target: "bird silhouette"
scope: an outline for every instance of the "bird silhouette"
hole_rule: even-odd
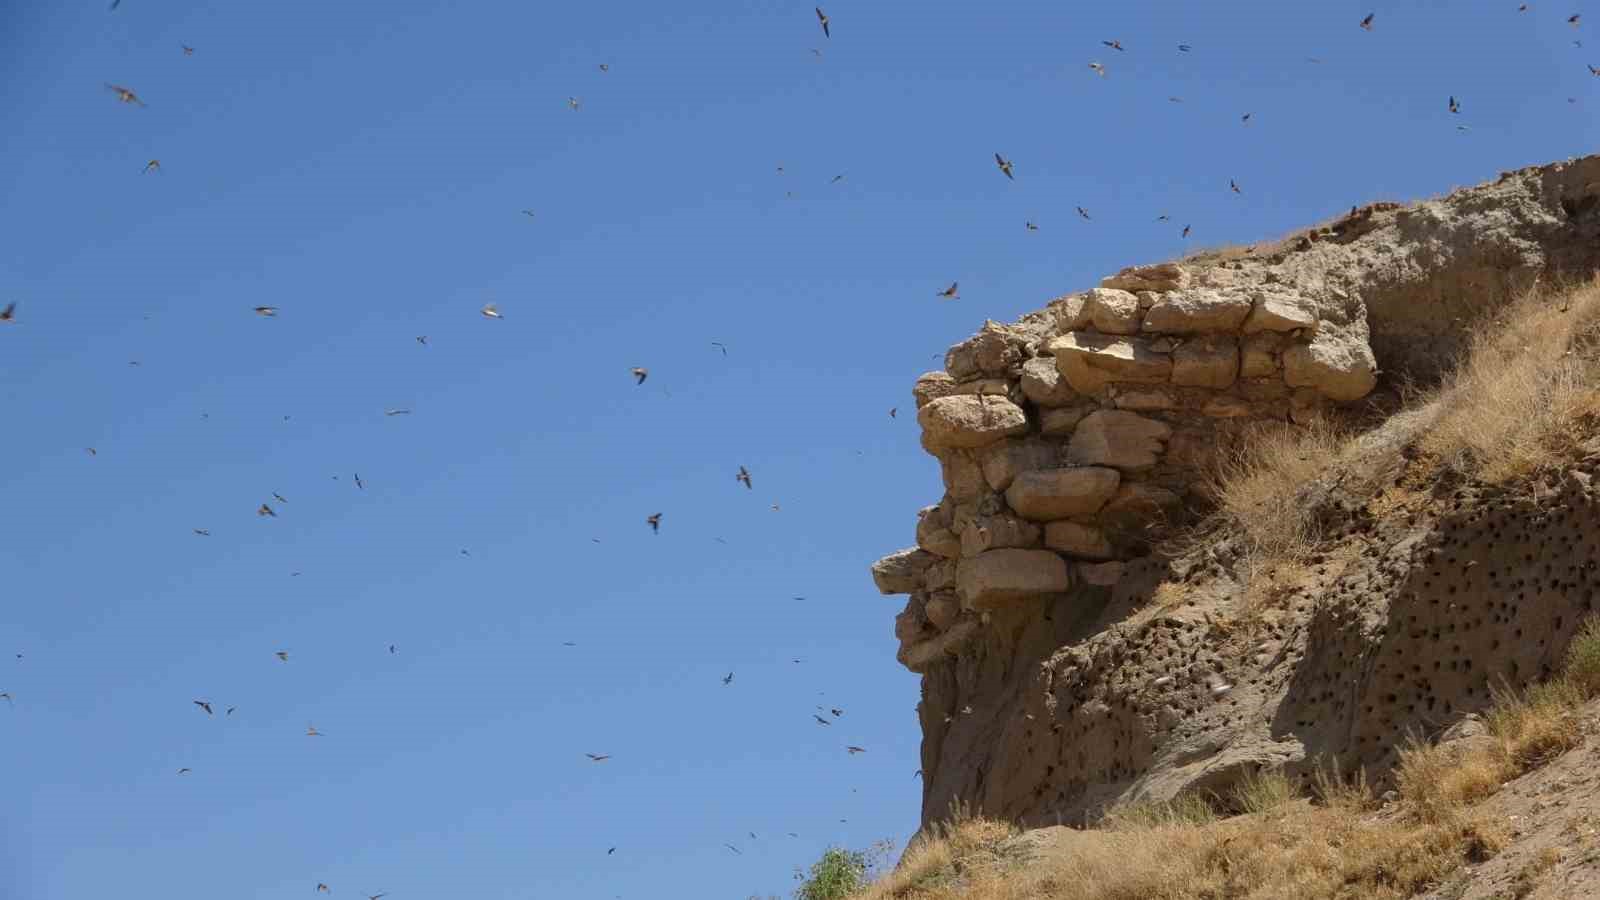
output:
[[[659,529],[662,517],[662,513],[656,513],[647,517],[647,523],[652,529],[653,533],[659,533]]]
[[[726,686],[731,684],[734,678],[734,673],[730,671],[727,675],[722,678],[722,684]]]
[[[569,97],[567,101],[570,109],[577,111],[581,108],[582,102],[580,98],[574,97]]]
[[[194,528],[192,530],[194,534],[201,536],[209,536],[211,535],[210,531],[206,529]]]
[[[1189,52],[1192,50],[1192,46],[1187,44],[1177,44],[1177,49],[1182,52]]]
[[[271,492],[273,497],[277,500],[282,503],[287,504],[288,502],[285,497],[280,494],[276,492]]]
[[[306,733],[307,736],[324,736],[321,732],[312,725],[308,725]]]
[[[316,886],[316,891],[323,893],[328,893],[330,889],[325,883],[318,883]]]
[[[1120,40],[1109,40],[1111,41],[1102,40],[1101,43],[1105,46],[1118,51],[1124,51],[1125,48],[1121,45]]]
[[[289,657],[288,651],[281,651],[274,651],[274,656],[281,661],[287,662]]]
[[[1192,226],[1188,225],[1185,225],[1182,232],[1181,237],[1186,238],[1190,235]]]
[[[1448,111],[1451,113],[1460,113],[1460,105],[1456,98],[1451,95],[1448,100]]]
[[[17,304],[14,302],[10,302],[2,309],[0,309],[0,322],[5,322],[9,323],[15,321],[15,312]]]
[[[275,317],[278,312],[278,308],[273,306],[258,306],[254,308],[254,312],[263,317]]]
[[[817,6],[815,11],[821,27],[824,32],[826,38],[831,38],[830,21],[829,17]]]
[[[813,714],[813,717],[818,724],[825,726],[831,726],[831,721],[817,714]]]
[[[1375,13],[1370,13],[1360,23],[1361,28],[1369,31],[1373,30],[1373,22],[1375,17]]]
[[[636,385],[642,385],[647,379],[649,374],[648,370],[642,367],[635,367],[630,370],[632,375],[636,380]]]
[[[1581,14],[1573,14],[1566,20],[1568,24],[1576,28],[1579,24],[1581,18]]]
[[[191,769],[187,767],[183,767],[176,771],[178,775],[185,775],[191,773]]]
[[[385,411],[385,415],[389,417],[403,415],[408,415],[412,413],[411,409],[401,408],[389,409]]]
[[[846,747],[847,751],[850,755],[853,755],[866,752],[865,749],[860,747],[851,745]]]
[[[356,486],[360,489],[364,490],[364,484],[358,473],[354,473],[354,482]]]
[[[185,56],[192,56],[194,52],[194,48],[187,45],[180,45],[182,51]]]
[[[753,489],[752,479],[747,469],[741,465],[735,479],[749,489]]]
[[[1085,220],[1092,220],[1090,215],[1082,206],[1077,206],[1076,209],[1078,215]]]
[[[709,344],[718,348],[721,352],[723,356],[727,357],[727,346],[721,342],[713,341]]]
[[[1229,184],[1230,190],[1235,194],[1242,193],[1239,187],[1233,179],[1230,179]]]
[[[142,174],[147,174],[153,170],[159,174],[161,171],[161,164],[159,159],[150,159],[147,163],[143,170]]]
[[[1006,159],[999,153],[995,153],[995,158],[997,166],[1008,179],[1014,180],[1013,167],[1012,162]]]
[[[949,287],[937,293],[936,296],[947,299],[959,299],[958,286],[958,282],[953,282]]]
[[[427,346],[428,344],[428,336],[422,335],[415,338],[415,339],[420,345]]]
[[[1039,229],[1037,225],[1031,221],[1025,221],[1025,229],[1029,231],[1038,231]]]
[[[257,511],[258,516],[265,517],[277,517],[276,513],[268,504],[262,503]]]
[[[193,700],[193,704],[203,710],[208,716],[213,715],[212,707],[208,701],[198,700]]]
[[[1088,67],[1101,77],[1105,77],[1106,73],[1105,67],[1100,62],[1089,62]]]
[[[147,106],[137,95],[133,90],[117,85],[106,83],[105,87],[117,95],[118,100],[126,104],[131,103],[142,107]]]
[[[742,851],[730,844],[726,843],[723,845],[733,852],[738,855],[742,855]]]
[[[897,417],[897,407],[893,407],[889,412],[889,415],[892,419]]]
[[[591,753],[584,753],[592,762],[602,762],[610,759],[611,755],[608,754],[602,755]]]
[[[503,319],[503,315],[498,310],[496,304],[489,303],[484,305],[480,311],[484,317],[492,319]]]

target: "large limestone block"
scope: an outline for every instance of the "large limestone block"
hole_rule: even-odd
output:
[[[1117,408],[1135,411],[1163,411],[1176,409],[1179,404],[1178,398],[1171,390],[1155,387],[1154,388],[1130,389],[1113,388],[1112,400]]]
[[[1317,322],[1316,315],[1308,302],[1296,295],[1276,293],[1262,293],[1254,298],[1252,309],[1240,329],[1247,335],[1264,331],[1285,332],[1301,329],[1315,329]]]
[[[947,494],[958,501],[977,499],[987,493],[987,486],[983,472],[974,452],[941,450],[937,455],[941,469],[941,474]]]
[[[997,549],[961,561],[958,576],[958,591],[965,606],[974,609],[990,609],[1042,595],[1065,592],[1070,586],[1068,563],[1055,553],[1045,550]]]
[[[1103,288],[1089,290],[1084,297],[1084,308],[1090,323],[1099,331],[1106,334],[1130,335],[1138,333],[1143,314],[1137,297],[1132,292]]]
[[[1079,398],[1078,394],[1062,376],[1054,359],[1049,357],[1037,357],[1024,362],[1021,372],[1021,388],[1028,400],[1041,407],[1053,407],[1069,405]]]
[[[1169,381],[1172,369],[1171,355],[1154,351],[1146,340],[1134,337],[1119,337],[1073,332],[1052,340],[1047,347],[1055,357],[1059,372],[1076,391],[1092,395],[1110,382],[1162,383]]]
[[[1132,292],[1149,291],[1163,292],[1179,289],[1187,283],[1187,273],[1178,265],[1170,262],[1155,265],[1128,267],[1102,280],[1102,287]]]
[[[1226,336],[1210,336],[1203,339],[1186,341],[1173,352],[1172,380],[1175,385],[1224,389],[1232,385],[1239,374],[1240,356],[1238,344],[1234,338]]]
[[[1033,438],[1011,439],[991,445],[978,453],[984,478],[993,491],[1005,491],[1012,483],[1018,474],[1025,471],[1058,467],[1061,461],[1059,445]]]
[[[923,429],[926,443],[936,447],[953,448],[975,448],[987,445],[1005,437],[1022,434],[1029,430],[1026,415],[1022,409],[1004,398],[981,396],[961,395],[942,397],[931,401],[918,412],[918,421]]]
[[[917,546],[940,557],[952,558],[959,557],[961,550],[961,541],[949,528],[949,523],[939,505],[926,508],[920,512],[916,530]]]
[[[1169,524],[1177,519],[1182,511],[1182,500],[1169,490],[1152,484],[1129,482],[1121,485],[1115,495],[1101,510],[1099,519],[1109,527],[1140,535],[1147,535],[1152,531],[1148,526]]]
[[[912,391],[917,409],[921,408],[933,400],[958,393],[957,381],[945,371],[927,372],[918,377]]]
[[[1240,354],[1240,378],[1261,378],[1275,375],[1278,370],[1278,359],[1286,340],[1285,336],[1272,332],[1259,332],[1245,337],[1241,343]]]
[[[880,592],[886,595],[912,593],[920,589],[924,572],[937,558],[932,554],[917,548],[910,548],[885,556],[872,565],[873,579]]]
[[[962,557],[974,557],[992,549],[1034,547],[1039,545],[1042,532],[1038,525],[1011,515],[979,516],[963,529],[960,536]]]
[[[1019,516],[1034,521],[1047,521],[1093,515],[1114,495],[1120,482],[1120,473],[1114,469],[1097,466],[1074,467],[1026,472],[1019,475],[1006,492],[1006,502]]]
[[[1067,457],[1069,462],[1086,466],[1110,466],[1123,470],[1136,470],[1155,466],[1173,429],[1165,423],[1123,410],[1101,410],[1086,417],[1075,430],[1068,446]]]
[[[1233,332],[1238,330],[1252,309],[1252,300],[1244,294],[1207,289],[1190,289],[1165,293],[1146,313],[1143,325],[1143,331],[1166,333]]]
[[[1086,415],[1097,407],[1087,406],[1073,406],[1047,409],[1040,414],[1040,431],[1047,436],[1060,436],[1069,434]]]
[[[1114,551],[1110,541],[1102,530],[1092,526],[1070,521],[1054,521],[1046,524],[1044,531],[1044,543],[1047,548],[1075,558],[1099,561],[1113,559]]]
[[[1291,346],[1283,354],[1284,381],[1291,387],[1308,387],[1337,402],[1350,402],[1366,396],[1376,384],[1376,361],[1369,346],[1357,335],[1323,331],[1317,333],[1311,343]]]

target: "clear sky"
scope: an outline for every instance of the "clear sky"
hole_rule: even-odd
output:
[[[915,510],[940,498],[937,465],[919,449],[910,384],[987,317],[1005,321],[1128,264],[1278,235],[1371,200],[1418,198],[1594,148],[1600,40],[1578,2],[1303,3],[971,3],[829,0],[830,39],[806,2],[361,3],[12,0],[0,3],[0,303],[17,302],[15,323],[0,323],[0,692],[0,899],[307,897],[321,881],[339,898],[716,898],[783,893],[825,846],[907,838],[919,818],[917,679],[895,664],[892,621],[902,602],[872,589],[869,562],[912,541]],[[131,87],[148,106],[122,105],[105,82]],[[997,150],[1015,162],[1015,182],[994,166]],[[959,301],[933,296],[958,279]]]

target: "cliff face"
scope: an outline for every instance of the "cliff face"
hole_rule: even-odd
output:
[[[1381,775],[1408,729],[1431,734],[1487,703],[1492,683],[1527,681],[1551,665],[1596,595],[1600,506],[1582,466],[1532,498],[1468,486],[1378,515],[1342,495],[1343,473],[1307,485],[1300,502],[1316,505],[1339,536],[1328,552],[1273,588],[1273,611],[1242,628],[1234,611],[1256,572],[1227,536],[1173,555],[1155,550],[1204,511],[1201,481],[1217,450],[1252,424],[1378,415],[1401,380],[1427,385],[1459,353],[1470,324],[1541,280],[1586,278],[1600,269],[1600,156],[1502,174],[1500,180],[1412,206],[1372,205],[1279,243],[1125,270],[1007,326],[991,323],[947,353],[945,371],[923,375],[914,388],[924,448],[941,462],[945,495],[918,515],[915,547],[883,558],[872,569],[881,592],[911,595],[895,623],[900,662],[922,675],[924,823],[944,816],[952,802],[1027,824],[1081,823],[1119,799],[1225,785],[1262,764],[1304,774],[1320,761]],[[1405,478],[1403,445],[1426,415],[1406,414],[1371,432],[1371,456],[1347,461],[1365,480]]]

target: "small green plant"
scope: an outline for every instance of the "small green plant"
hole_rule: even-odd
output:
[[[1590,617],[1583,622],[1567,649],[1564,674],[1587,698],[1600,697],[1600,617]]]
[[[866,850],[852,850],[840,847],[828,847],[808,871],[797,869],[795,877],[801,883],[794,893],[795,900],[841,900],[870,884],[870,875],[875,864],[887,855],[892,843],[886,840],[877,842]]]
[[[1295,799],[1297,791],[1280,769],[1250,773],[1238,784],[1233,793],[1231,805],[1246,814],[1263,813],[1280,807]]]
[[[1113,808],[1106,815],[1102,826],[1109,830],[1130,831],[1175,826],[1197,826],[1207,824],[1217,819],[1216,810],[1206,797],[1197,793],[1182,793],[1168,801],[1139,800]]]

